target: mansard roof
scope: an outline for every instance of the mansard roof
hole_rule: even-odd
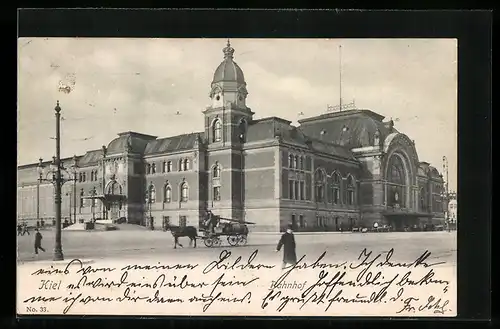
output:
[[[345,147],[324,141],[320,139],[308,136],[300,128],[290,125],[291,121],[276,117],[270,117],[252,121],[248,128],[246,142],[256,142],[261,140],[270,139],[277,137],[283,142],[312,150],[313,151],[332,155],[348,159],[355,160],[355,159],[351,151]]]
[[[369,110],[356,109],[337,112],[332,112],[314,117],[299,120],[301,130],[308,136],[316,138],[349,148],[349,149],[370,146],[374,145],[377,130],[379,134],[379,140],[382,141],[392,132],[398,132],[393,127],[393,122],[381,122],[385,117]]]
[[[191,149],[194,148],[196,141],[200,139],[204,134],[200,132],[195,132],[197,133],[192,133],[179,135],[160,139],[152,140],[148,142],[145,148],[144,155],[156,154],[160,153],[173,152]]]

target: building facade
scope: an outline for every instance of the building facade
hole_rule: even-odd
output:
[[[258,231],[278,231],[291,222],[297,230],[345,230],[354,227],[372,227],[375,223],[399,229],[407,226],[444,221],[444,210],[442,202],[443,178],[436,169],[425,162],[420,162],[413,141],[395,128],[392,120],[384,122],[384,117],[369,110],[355,109],[332,112],[301,120],[296,128],[287,120],[275,117],[254,119],[254,113],[247,105],[247,87],[243,72],[233,59],[234,50],[229,44],[223,49],[224,59],[215,71],[210,87],[211,105],[203,111],[204,131],[164,138],[133,132],[122,132],[106,146],[77,157],[78,172],[76,183],[66,183],[63,188],[63,219],[76,212],[77,219],[123,219],[130,223],[150,225],[149,216],[153,218],[154,226],[159,229],[166,224],[198,226],[207,209],[220,216],[256,223],[251,229]],[[18,219],[51,221],[53,217],[53,186],[38,183],[37,164],[18,166]],[[62,159],[63,166],[70,167],[72,159]]]

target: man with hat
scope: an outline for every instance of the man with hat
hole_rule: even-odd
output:
[[[287,264],[295,265],[297,263],[296,250],[296,245],[292,228],[293,228],[293,224],[289,224],[287,229],[285,233],[281,237],[276,249],[276,253],[280,251],[283,246],[284,248],[282,269],[285,269]]]

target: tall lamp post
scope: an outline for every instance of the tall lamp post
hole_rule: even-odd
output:
[[[59,101],[58,100],[55,108],[56,126],[56,155],[53,159],[52,163],[49,168],[48,172],[44,173],[43,161],[41,158],[38,166],[39,182],[49,182],[53,184],[55,188],[55,211],[56,229],[54,253],[53,261],[59,261],[64,260],[62,249],[61,236],[61,190],[63,184],[69,181],[75,181],[76,175],[69,174],[66,169],[62,167],[60,157],[60,115],[61,109],[59,105]],[[62,178],[62,170],[67,173],[68,178]],[[76,166],[74,166],[74,170],[76,170]],[[50,179],[46,178],[50,175]]]
[[[91,191],[92,199],[91,207],[92,209],[92,219],[95,224],[95,202],[96,190],[95,185]]]
[[[443,159],[443,172],[446,176],[445,188],[444,193],[445,209],[445,213],[446,215],[445,220],[448,226],[448,231],[451,231],[450,223],[449,218],[449,208],[448,210],[449,204],[449,194],[448,187],[449,189],[448,170],[448,161],[446,156],[443,156],[442,161]]]
[[[150,182],[146,192],[146,201],[148,205],[149,215],[148,219],[146,220],[149,220],[149,225],[151,230],[154,230],[154,226],[152,222],[152,212],[153,192],[154,186],[152,182]]]
[[[78,156],[74,155],[72,161],[73,159],[73,164],[70,169],[70,170],[73,175],[73,214],[74,218],[73,219],[75,224],[77,221],[76,216],[77,218],[77,206],[76,208],[77,192],[76,194],[77,188],[76,184],[77,182],[78,166],[77,157]],[[70,223],[71,221],[71,211],[70,213]]]

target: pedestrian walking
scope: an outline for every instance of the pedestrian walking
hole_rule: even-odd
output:
[[[27,223],[25,221],[23,224],[23,231],[22,235],[24,235],[26,232],[29,236],[30,235]]]
[[[21,224],[18,224],[17,227],[17,234],[18,236],[23,235],[23,228]]]
[[[290,223],[285,233],[281,237],[276,249],[276,253],[280,251],[283,246],[284,248],[282,269],[285,269],[287,264],[294,265],[297,263],[296,250],[296,245],[294,236],[292,228],[293,227]]]
[[[42,238],[43,238],[41,233],[40,233],[38,229],[36,229],[35,240],[34,246],[35,250],[35,254],[38,254],[38,249],[43,250],[41,251],[45,252],[45,250],[41,245]]]

